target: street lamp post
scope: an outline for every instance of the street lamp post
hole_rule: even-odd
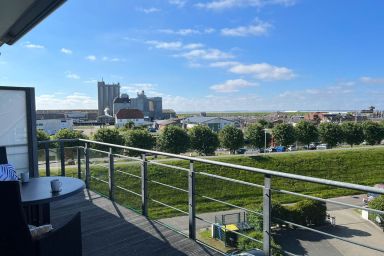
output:
[[[266,151],[267,139],[267,129],[264,129],[265,139],[264,143],[265,141],[264,153],[265,155]]]

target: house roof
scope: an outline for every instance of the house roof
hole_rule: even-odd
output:
[[[234,122],[230,120],[229,120],[219,117],[212,117],[196,116],[192,116],[194,117],[189,117],[184,119],[183,122],[186,123],[196,123],[198,124],[203,123],[216,119],[227,120],[225,121]]]
[[[116,115],[117,119],[143,119],[144,117],[144,116],[143,112],[137,109],[120,109]]]

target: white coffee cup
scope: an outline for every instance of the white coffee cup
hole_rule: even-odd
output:
[[[22,183],[23,183],[29,182],[29,172],[24,172],[20,174],[20,179]]]
[[[62,183],[58,180],[60,179],[54,179],[50,182],[51,184],[51,188],[52,192],[60,192],[61,190]]]

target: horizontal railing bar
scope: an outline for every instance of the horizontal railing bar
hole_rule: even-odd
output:
[[[164,167],[166,167],[170,168],[184,171],[188,172],[191,170],[186,168],[175,166],[174,166],[166,164],[160,163],[156,161],[147,160],[148,163]]]
[[[217,175],[211,174],[204,172],[195,172],[198,174],[202,175],[219,179],[227,181],[229,181],[240,184],[255,187],[260,188],[264,188],[264,186],[262,185],[252,183],[239,180],[231,178],[229,178]]]
[[[104,183],[109,184],[108,182],[101,179],[97,178],[93,176],[89,176],[92,178],[96,180]]]
[[[229,203],[213,198],[207,196],[196,194],[196,195],[206,199],[214,201],[220,203],[236,208],[243,210],[247,212],[250,212],[256,214],[260,216],[263,216],[263,214],[256,211],[255,211],[242,207]]]
[[[156,181],[152,180],[147,180],[152,183],[161,185],[167,187],[177,190],[188,193],[188,190],[183,189],[173,186],[166,184]]]
[[[294,226],[307,230],[320,234],[334,238],[340,240],[356,245],[360,246],[377,251],[384,252],[384,248],[379,248],[372,246],[364,244],[347,239],[328,233],[305,226],[288,221],[280,219],[281,218],[272,217],[272,219],[274,219],[290,225]]]
[[[275,189],[270,189],[273,191],[297,196],[302,197],[319,201],[326,202],[334,204],[340,205],[363,210],[367,210],[367,211],[376,213],[380,214],[384,214],[384,211],[382,211],[370,208],[355,205],[341,202],[329,199],[325,199],[313,196],[302,194],[285,190]]]
[[[38,144],[45,144],[49,143],[48,144],[60,142],[76,142],[80,140],[78,139],[58,139],[56,140],[48,140],[38,141]]]
[[[188,215],[188,212],[182,210],[175,207],[171,206],[167,204],[151,198],[149,198],[150,200],[159,204],[175,210],[185,214]]]
[[[135,195],[141,197],[141,194],[137,193],[133,191],[117,185],[115,186],[120,189]]]
[[[115,172],[118,172],[124,174],[128,176],[134,177],[140,179],[141,179],[141,176],[135,175],[127,172],[121,171],[116,169]]]
[[[108,163],[104,163],[106,164],[106,166],[101,164],[95,163],[90,162],[90,165],[93,166],[97,166],[101,167],[106,168],[108,169],[109,167],[108,168]]]
[[[123,158],[130,159],[136,161],[141,162],[143,161],[139,158],[127,156],[119,154],[112,154],[115,156]]]
[[[91,140],[79,139],[79,141],[96,144],[125,149],[141,152],[155,154],[186,160],[227,167],[246,171],[263,174],[267,174],[273,176],[291,179],[333,186],[344,188],[357,190],[364,191],[381,194],[384,194],[384,190],[382,189],[366,186],[349,183],[318,178],[288,173],[281,172],[258,168],[238,165],[234,164],[215,161],[207,159],[178,155],[170,153],[156,151],[118,145],[113,144],[94,141]]]
[[[229,230],[225,227],[225,225],[222,225],[209,221],[197,216],[195,216],[195,218],[207,223],[210,224],[217,226],[224,229],[225,231]],[[239,235],[247,238],[256,242],[263,244],[263,242],[254,238],[251,237],[239,232],[231,230],[228,231],[232,232]]]
[[[88,149],[91,151],[97,152],[105,154],[109,154],[109,152],[97,149],[91,148]]]

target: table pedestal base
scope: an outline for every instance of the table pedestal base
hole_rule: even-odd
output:
[[[36,226],[42,226],[40,225],[50,224],[50,207],[49,203],[45,204],[33,205],[23,206],[24,210],[28,224]]]

